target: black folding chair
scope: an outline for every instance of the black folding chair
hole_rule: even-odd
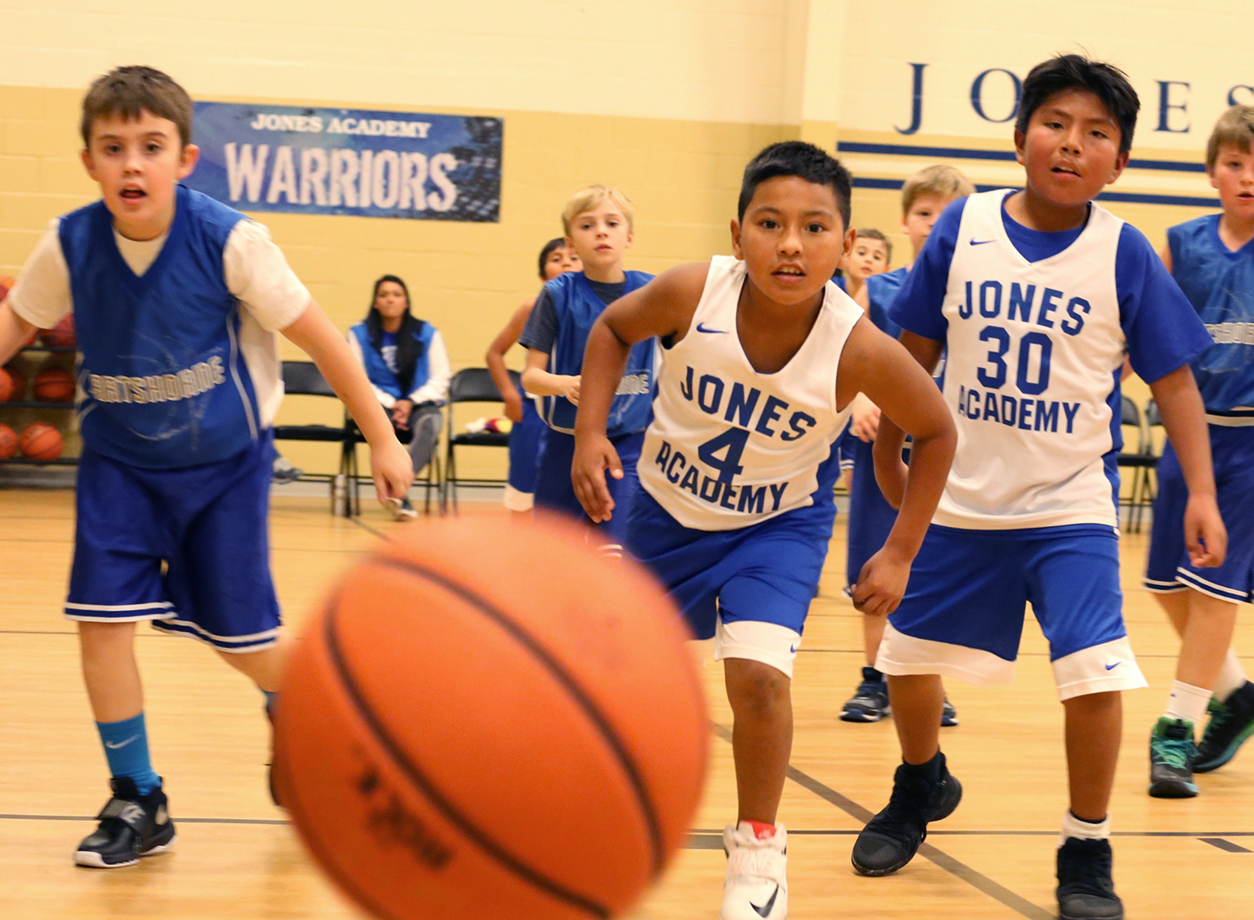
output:
[[[1121,429],[1131,429],[1135,434],[1134,439],[1125,434],[1124,448],[1117,456],[1118,467],[1132,469],[1132,484],[1126,504],[1128,508],[1128,531],[1134,533],[1140,531],[1143,512],[1153,503],[1154,489],[1151,475],[1156,467],[1158,459],[1149,430],[1135,402],[1125,394],[1122,398],[1121,411]],[[1135,450],[1128,449],[1135,440]],[[1157,410],[1154,406],[1155,419],[1157,424]]]
[[[346,517],[361,513],[356,456],[354,448],[355,441],[350,433],[345,412],[345,421],[336,426],[321,424],[277,425],[273,428],[275,440],[338,443],[341,448],[337,474],[304,473],[300,478],[311,481],[324,481],[331,484],[330,491],[331,510],[333,514],[343,513]],[[310,396],[329,397],[338,400],[337,396],[314,363],[299,361],[283,361],[282,376],[286,395],[291,396]],[[337,508],[334,483],[338,475],[344,475],[348,490],[342,508]]]
[[[454,374],[450,382],[447,406],[446,430],[447,434],[443,484],[441,492],[441,511],[444,512],[451,502],[454,513],[458,513],[457,488],[459,483],[478,485],[496,483],[500,480],[466,479],[457,477],[456,450],[460,447],[508,447],[509,435],[491,431],[469,432],[458,429],[455,420],[455,407],[464,403],[502,403],[503,399],[487,368],[466,368]],[[511,369],[509,373],[512,385],[519,386],[519,374]]]

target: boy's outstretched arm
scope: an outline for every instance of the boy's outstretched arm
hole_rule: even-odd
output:
[[[23,345],[37,327],[17,315],[10,307],[6,298],[0,305],[0,365],[5,364]]]
[[[873,451],[874,464],[876,480],[884,497],[893,508],[899,509],[902,504],[907,477],[907,468],[901,459],[906,433],[890,419],[882,419]],[[927,374],[933,373],[943,351],[943,344],[937,340],[929,339],[904,330],[899,343]]]
[[[1190,367],[1186,365],[1149,384],[1169,439],[1177,455],[1188,490],[1188,499],[1184,517],[1185,539],[1191,563],[1199,567],[1212,567],[1221,565],[1226,555],[1227,533],[1217,505],[1208,427],[1203,403]]]
[[[885,615],[894,611],[904,594],[912,562],[920,547],[944,489],[957,441],[955,424],[937,386],[919,359],[930,359],[932,367],[939,355],[939,342],[934,354],[912,354],[864,318],[854,327],[841,358],[837,389],[838,405],[847,404],[856,389],[862,391],[883,410],[874,449],[878,481],[881,466],[892,460],[890,486],[898,499],[899,512],[885,544],[863,567],[853,591],[854,606],[868,614]],[[911,460],[907,470],[900,460],[905,433],[912,437]],[[916,336],[921,344],[931,341]]]
[[[281,330],[282,334],[308,354],[359,426],[371,449],[372,472],[379,500],[404,497],[414,478],[412,460],[396,438],[391,423],[377,399],[362,366],[353,356],[346,341],[335,328],[319,305],[313,299],[296,322]]]
[[[672,337],[677,342],[687,330],[701,295],[708,271],[708,263],[681,266],[663,273],[644,286],[613,302],[599,317],[589,335],[582,364],[581,389],[575,428],[576,445],[572,467],[572,482],[575,493],[590,518],[595,522],[611,519],[614,507],[605,480],[606,472],[618,479],[623,475],[621,461],[606,435],[608,415],[632,346],[651,337]]]
[[[503,399],[505,406],[506,416],[515,423],[521,422],[523,417],[523,408],[522,401],[510,378],[504,359],[505,353],[517,342],[530,312],[532,305],[528,302],[516,310],[507,323],[490,344],[485,354],[485,364]]]

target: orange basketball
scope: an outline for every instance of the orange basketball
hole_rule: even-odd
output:
[[[8,379],[8,391],[5,400],[0,401],[16,402],[24,400],[26,385],[26,378],[14,367],[10,366],[3,368],[3,370]],[[0,385],[0,390],[3,390],[3,385]]]
[[[33,381],[33,391],[36,399],[41,401],[56,402],[72,402],[75,395],[75,380],[72,374],[63,368],[53,366],[41,369],[36,374]]]
[[[19,444],[22,455],[28,459],[36,461],[50,461],[60,458],[64,440],[58,430],[48,423],[36,422],[26,427],[21,434]]]
[[[12,428],[7,425],[0,424],[0,461],[11,459],[15,456],[18,448],[18,437]]]
[[[710,719],[681,616],[656,583],[634,562],[600,557],[573,525],[502,526],[482,520],[456,519],[415,526],[351,570],[310,623],[286,670],[275,725],[275,778],[280,798],[316,860],[353,899],[377,916],[405,920],[584,920],[622,914],[641,896],[686,838],[705,774]]]
[[[45,346],[54,347],[76,347],[76,336],[73,321],[73,314],[68,314],[51,329],[40,330],[38,334],[40,340]]]
[[[0,368],[0,402],[5,402],[9,400],[13,390],[14,382],[6,369]]]

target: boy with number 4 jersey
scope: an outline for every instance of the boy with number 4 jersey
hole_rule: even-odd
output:
[[[734,256],[674,269],[606,308],[587,339],[572,477],[576,494],[593,521],[627,516],[627,550],[654,570],[677,600],[698,639],[715,638],[715,657],[724,660],[727,693],[734,715],[733,745],[739,800],[738,821],[723,832],[728,857],[721,920],[780,920],[787,915],[786,829],[775,820],[792,745],[791,675],[809,605],[815,594],[832,529],[839,457],[833,445],[847,423],[851,401],[862,390],[914,438],[915,452],[900,515],[884,547],[867,564],[853,593],[859,608],[882,614],[892,611],[905,588],[911,563],[939,497],[954,446],[953,424],[930,377],[828,280],[855,237],[849,226],[850,176],[844,168],[819,148],[797,141],[766,147],[746,168],[732,237]],[[607,416],[631,346],[657,335],[663,355],[653,415],[639,459],[640,488],[631,507],[617,507],[606,487],[606,473],[617,480],[625,471],[606,433]]]

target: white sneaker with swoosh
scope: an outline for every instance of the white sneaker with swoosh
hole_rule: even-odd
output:
[[[783,824],[777,824],[774,836],[763,839],[758,837],[749,822],[741,822],[738,827],[727,826],[723,833],[724,848],[728,857],[724,894],[719,920],[784,920],[788,912],[786,867],[787,833]]]

